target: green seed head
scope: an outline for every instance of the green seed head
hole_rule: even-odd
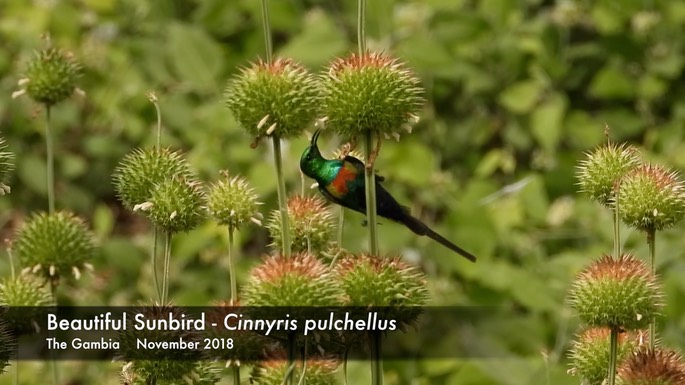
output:
[[[311,385],[326,385],[338,383],[336,373],[339,364],[337,361],[325,359],[316,359],[307,361],[306,371],[303,370],[302,363],[298,362],[293,372],[294,383],[298,383],[302,382]],[[280,352],[278,357],[263,361],[258,365],[254,367],[251,376],[251,383],[258,385],[278,385],[282,384],[288,370],[289,366],[284,352]],[[304,379],[301,377],[304,371]]]
[[[365,307],[370,306],[416,307],[424,305],[428,298],[425,276],[416,268],[405,263],[398,257],[378,257],[366,254],[359,255],[348,255],[341,259],[336,266],[337,276],[346,295],[345,305]]]
[[[291,236],[292,252],[308,252],[318,254],[329,249],[331,240],[335,225],[330,211],[323,199],[316,197],[308,197],[297,195],[290,198],[287,204]],[[281,216],[279,210],[274,210],[271,214],[266,226],[271,236],[273,241],[271,245],[274,249],[280,248],[282,244]]]
[[[279,254],[266,257],[263,263],[251,271],[244,292],[244,302],[246,306],[303,307],[310,306],[337,306],[340,293],[337,285],[327,267],[314,256],[307,253],[294,254],[289,258]]]
[[[377,133],[398,138],[402,130],[411,131],[411,124],[415,123],[424,100],[424,91],[418,78],[400,62],[391,56],[375,52],[368,52],[362,55],[353,54],[347,57],[335,60],[322,76],[323,110],[327,123],[341,135],[346,138],[354,138],[370,130]]]
[[[638,151],[634,147],[623,144],[619,145],[610,142],[606,145],[598,148],[593,151],[586,154],[586,158],[580,161],[577,172],[578,183],[581,191],[589,195],[590,199],[594,200],[608,207],[613,205],[614,193],[617,185],[625,174],[639,165],[639,156]]]
[[[0,138],[0,195],[4,195],[10,193],[10,187],[4,183],[6,183],[9,175],[14,168],[14,156],[11,152],[7,151],[7,146],[4,138]]]
[[[207,203],[209,214],[220,224],[237,230],[240,226],[249,221],[260,224],[261,215],[258,211],[258,206],[262,204],[258,200],[258,196],[243,178],[236,176],[230,178],[225,173],[225,178],[213,184],[210,189]]]
[[[147,214],[153,223],[165,231],[170,233],[185,232],[192,230],[200,224],[206,217],[206,197],[200,182],[196,180],[182,177],[174,177],[165,180],[154,188],[148,205],[141,207]]]
[[[2,320],[6,321],[11,328],[20,334],[33,332],[37,330],[37,326],[46,316],[51,307],[55,306],[55,301],[49,289],[34,276],[26,274],[22,274],[14,278],[8,277],[0,281],[0,307],[7,307],[4,312],[0,312]]]
[[[81,75],[81,66],[76,62],[71,54],[55,48],[49,48],[36,52],[33,60],[28,63],[25,74],[25,79],[19,83],[25,86],[25,91],[31,98],[40,103],[50,106],[54,105],[64,100],[72,95],[76,88],[76,81]]]
[[[663,296],[661,287],[644,262],[636,259],[630,255],[622,255],[618,260],[606,255],[594,262],[579,274],[572,286],[570,294],[571,302],[582,320],[592,326],[607,327],[620,327],[627,330],[632,330],[644,328],[663,306]]]
[[[225,93],[225,101],[238,122],[249,134],[257,139],[275,134],[283,138],[290,138],[299,136],[302,132],[314,119],[320,103],[319,89],[315,78],[303,67],[291,59],[283,58],[278,58],[271,64],[259,61],[244,69],[228,83]]]
[[[53,214],[41,213],[35,214],[18,230],[14,245],[21,264],[25,269],[37,274],[55,282],[60,278],[72,276],[79,280],[83,268],[93,269],[89,262],[95,254],[96,247],[94,234],[87,228],[83,220],[68,212],[58,212]]]
[[[171,362],[130,361],[124,365],[121,372],[121,380],[124,385],[148,385],[153,383],[159,385],[213,385],[218,383],[221,379],[221,369],[215,362],[205,361],[190,362],[194,366],[189,368],[189,371],[177,378],[157,378],[154,373],[163,372],[168,368],[173,371],[177,365]]]
[[[637,353],[629,356],[618,369],[618,379],[617,383],[621,385],[680,385],[685,384],[685,363],[681,355],[674,351],[658,349],[654,350],[644,348],[637,351]]]
[[[126,155],[116,168],[113,177],[115,189],[125,207],[133,211],[139,205],[149,201],[152,196],[154,188],[172,176],[191,177],[195,175],[186,161],[178,152],[173,152],[169,149],[146,148],[148,149],[138,149]]]
[[[619,193],[620,214],[624,223],[643,231],[656,231],[671,227],[681,220],[685,214],[685,187],[676,173],[654,165],[643,165],[634,169],[625,175],[622,181]]]
[[[589,328],[580,333],[572,343],[570,354],[571,368],[569,372],[573,375],[580,377],[585,385],[601,385],[607,376],[607,370],[609,363],[610,337],[610,329],[601,327],[597,328]],[[617,358],[619,363],[627,357],[637,348],[647,341],[647,332],[641,331],[631,331],[619,334],[618,349],[618,354]]]

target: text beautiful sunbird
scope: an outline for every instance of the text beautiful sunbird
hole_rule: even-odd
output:
[[[366,215],[366,204],[364,171],[365,167],[362,161],[349,155],[342,159],[325,159],[318,150],[317,141],[320,133],[318,129],[312,137],[310,144],[303,153],[300,160],[300,168],[304,174],[316,180],[319,190],[328,200]],[[425,235],[475,263],[476,257],[443,237],[431,229],[425,224],[410,214],[408,208],[399,204],[381,185],[382,177],[376,176],[376,199],[377,215],[402,224],[418,235]]]

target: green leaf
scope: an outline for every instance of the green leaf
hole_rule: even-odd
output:
[[[530,111],[539,99],[543,91],[543,88],[541,84],[534,80],[526,80],[514,84],[505,89],[500,95],[499,102],[506,108],[512,112],[519,113],[525,113]]]
[[[565,96],[559,93],[555,93],[546,99],[543,104],[537,107],[533,112],[531,118],[531,127],[532,133],[535,138],[545,150],[553,152],[558,146],[562,131],[563,121],[567,106],[567,100]]]
[[[602,99],[631,99],[635,94],[635,83],[632,77],[622,70],[613,66],[608,65],[598,72],[593,79],[590,85],[589,91],[590,95]]]
[[[82,156],[78,155],[69,154],[61,155],[61,172],[62,176],[69,179],[73,179],[82,176],[88,169],[88,162]]]
[[[606,2],[597,2],[591,12],[591,16],[594,22],[594,26],[601,32],[604,34],[612,34],[621,32],[623,26],[624,18],[616,9],[617,3],[606,4]]]
[[[93,214],[92,222],[94,231],[97,236],[102,239],[110,235],[114,227],[114,217],[109,207],[103,204],[98,204]]]
[[[220,88],[218,77],[220,71],[223,67],[223,57],[220,48],[205,31],[198,27],[179,23],[170,23],[167,40],[167,51],[171,62],[178,76],[184,81],[186,86],[197,91],[211,92]]]
[[[481,158],[475,171],[475,175],[482,177],[487,177],[493,174],[499,167],[501,163],[502,157],[502,150],[498,149],[492,149]]]
[[[658,98],[664,95],[668,88],[668,83],[659,78],[655,76],[649,75],[645,75],[639,79],[637,86],[638,88],[638,94],[643,98],[649,100],[653,100]]]
[[[520,192],[520,198],[524,210],[527,216],[541,222],[545,221],[549,206],[549,199],[546,192],[542,177],[539,175],[530,175],[528,178],[528,182]]]
[[[21,182],[37,193],[47,194],[46,180],[47,176],[47,169],[44,160],[37,156],[32,154],[27,154],[25,158],[19,163],[17,173]]]
[[[396,180],[410,184],[416,187],[421,187],[427,185],[430,181],[432,175],[438,171],[435,165],[435,160],[434,153],[423,144],[406,140],[408,141],[401,141],[396,145],[388,145],[387,152],[384,153],[386,167],[380,169],[380,174]],[[411,153],[411,157],[406,155]]]
[[[334,57],[343,53],[347,47],[347,43],[343,38],[343,36],[328,15],[320,10],[316,10],[309,13],[304,20],[303,31],[299,34],[294,36],[279,52],[279,56],[291,57],[301,62],[303,65],[314,68],[320,67],[326,64]],[[316,46],[316,50],[311,48]]]

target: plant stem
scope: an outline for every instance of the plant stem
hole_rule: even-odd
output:
[[[162,298],[162,292],[159,285],[157,262],[158,250],[159,228],[153,224],[153,245],[151,258],[152,262],[152,267],[153,279],[159,300],[161,306]],[[155,94],[151,92],[148,96],[155,108],[157,116],[156,145],[156,151],[161,153],[162,120],[161,122],[161,109],[159,105],[158,100]]]
[[[654,277],[656,274],[656,266],[655,257],[656,259],[655,250],[655,242],[656,232],[654,228],[648,230],[647,236],[647,240],[649,248],[650,261],[651,265],[651,272]],[[656,322],[656,317],[652,317],[650,324],[649,331],[649,346],[652,351],[655,346]]]
[[[49,213],[50,214],[54,213],[55,209],[55,201],[54,178],[54,161],[53,146],[52,131],[50,127],[51,113],[51,107],[46,104],[46,123],[45,127],[46,145],[47,159],[46,163],[47,171],[47,185]]]
[[[236,305],[238,297],[237,292],[237,284],[235,270],[235,263],[233,259],[234,237],[234,230],[233,226],[228,225],[228,262],[229,270],[230,292],[230,297],[231,305]]]
[[[611,327],[610,338],[610,350],[608,374],[608,385],[615,385],[616,379],[617,356],[618,344],[618,333],[619,331],[617,327]]]
[[[232,370],[233,384],[236,385],[240,385],[240,368],[234,362],[232,365]]]
[[[367,223],[369,230],[369,243],[370,253],[375,256],[379,255],[378,239],[377,232],[377,219],[375,175],[373,167],[365,167],[365,193],[367,217]],[[383,363],[381,359],[381,334],[373,331],[370,343],[371,375],[372,375],[372,385],[383,385]],[[364,55],[366,48],[366,33],[365,29],[366,9],[367,4],[365,0],[358,0],[358,15],[357,26],[358,52],[360,56]],[[367,164],[373,159],[373,133],[368,127],[364,135],[364,141],[365,157]]]
[[[157,294],[158,299],[161,305],[162,297],[162,292],[160,288],[158,276],[157,258],[158,250],[158,245],[159,231],[156,225],[153,228],[153,244],[151,257],[152,271],[153,279]]]
[[[366,8],[366,0],[358,0],[358,12],[357,29],[358,45],[359,55],[363,55],[366,49],[365,30]]]
[[[307,368],[308,348],[308,339],[305,335],[304,340],[304,346],[303,361],[302,365],[303,365],[301,374],[297,385],[305,385]]]
[[[51,363],[52,381],[54,385],[60,384],[59,383],[59,376],[58,372],[57,363],[53,356],[50,362]],[[52,356],[55,353],[51,353]]]
[[[618,259],[620,256],[620,224],[618,207],[617,205],[614,209],[614,219],[613,223],[614,229],[614,257]]]
[[[345,211],[343,206],[340,206],[339,211],[338,223],[337,236],[337,245],[339,249],[342,249],[342,245],[344,230],[344,215]]]
[[[280,139],[278,135],[274,134],[272,137],[273,145],[274,161],[277,177],[277,185],[279,208],[281,217],[282,247],[283,255],[288,259],[291,255],[291,249],[290,230],[286,194],[285,182],[283,174],[283,169],[281,153]]]
[[[267,63],[271,63],[272,59],[272,42],[271,37],[269,17],[267,0],[262,0],[261,4],[263,28],[265,43],[266,59]]]
[[[367,225],[369,229],[369,242],[371,255],[378,256],[379,252],[377,230],[377,219],[376,200],[375,175],[372,167],[365,167],[366,206],[367,212]],[[365,157],[368,163],[373,151],[373,133],[369,130],[366,131],[364,140],[365,148]]]
[[[15,269],[13,255],[10,246],[7,250],[9,260],[11,277],[13,281],[15,278]]]
[[[14,362],[14,374],[12,382],[13,385],[19,385],[19,362],[21,362],[17,359],[15,359]],[[15,355],[18,356],[18,346],[15,350]]]
[[[371,367],[372,383],[374,385],[383,385],[383,363],[381,357],[381,344],[382,336],[380,332],[375,331],[371,332],[370,349],[370,353],[372,365]]]
[[[348,385],[348,364],[349,350],[349,346],[345,351],[343,359],[343,374],[344,378],[343,383],[344,385]]]
[[[57,385],[59,382],[59,372],[57,364],[55,357],[55,350],[50,350],[49,354],[50,360],[50,364],[52,377],[52,381],[53,385]],[[50,285],[50,290],[53,298],[56,303],[57,301],[57,295],[56,293],[57,287],[56,283],[54,279],[50,279],[49,283]],[[52,338],[55,332],[49,331],[48,336]]]
[[[295,333],[291,332],[288,335],[287,345],[288,353],[287,351],[288,363],[288,367],[293,368],[294,370],[295,364],[296,348],[295,343],[296,343],[295,339],[296,337]],[[291,372],[287,373],[285,381],[287,385],[292,385],[294,381],[293,371],[289,371]]]
[[[151,99],[151,100],[156,110],[157,118],[156,142],[156,146],[158,150],[161,148],[161,137],[162,133],[161,114],[161,110],[158,101],[156,97],[152,98]]]
[[[166,305],[168,299],[169,285],[169,275],[171,252],[171,240],[172,236],[170,232],[165,232],[164,257],[164,271],[162,285],[162,306]]]
[[[290,230],[287,207],[285,183],[283,173],[280,139],[279,134],[273,134],[272,138],[274,157],[274,161],[277,177],[277,187],[280,215],[281,216],[282,248],[283,255],[288,259],[291,255]],[[262,0],[261,3],[263,29],[265,42],[266,60],[269,65],[272,61],[273,51],[272,44],[267,0]],[[291,368],[286,375],[285,382],[289,385],[293,385],[293,379],[292,370],[294,367],[294,335],[291,333],[288,338],[288,361]]]

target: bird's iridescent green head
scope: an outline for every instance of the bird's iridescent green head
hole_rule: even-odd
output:
[[[300,162],[300,168],[303,173],[308,176],[315,179],[318,176],[316,172],[323,160],[325,160],[322,156],[318,148],[317,141],[321,131],[317,130],[313,135],[311,139],[310,144],[304,151],[301,157]]]

